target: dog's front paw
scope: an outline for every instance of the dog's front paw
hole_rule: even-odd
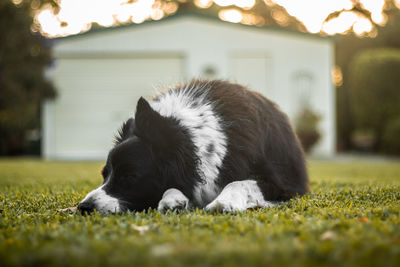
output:
[[[188,209],[189,207],[189,200],[182,192],[177,189],[173,188],[171,188],[164,192],[162,199],[159,202],[157,210],[161,212],[164,212],[168,210],[179,210]]]
[[[234,213],[240,211],[245,211],[247,208],[245,201],[241,200],[242,199],[226,198],[218,198],[216,199],[206,206],[206,210],[210,212],[219,212]]]
[[[222,212],[235,213],[241,211],[245,211],[248,209],[274,207],[276,204],[265,200],[256,182],[252,180],[241,181],[233,182],[227,185],[217,197],[216,199],[206,206],[206,210],[212,212]]]

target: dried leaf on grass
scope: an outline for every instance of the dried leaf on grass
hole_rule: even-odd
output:
[[[337,237],[336,233],[330,230],[327,231],[322,234],[321,233],[320,240],[323,241],[328,241],[335,240]]]
[[[144,225],[140,226],[135,224],[133,224],[132,223],[131,228],[136,231],[141,235],[143,235],[148,231],[156,228],[159,225]]]
[[[359,217],[358,220],[359,221],[363,223],[369,223],[369,219],[367,217],[363,216],[361,217]]]
[[[77,211],[77,207],[67,207],[69,208],[59,209],[58,208],[57,212],[63,212],[76,213]]]

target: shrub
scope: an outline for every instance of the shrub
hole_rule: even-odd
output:
[[[295,120],[295,127],[296,133],[303,147],[304,151],[308,153],[311,149],[319,140],[321,136],[318,130],[318,124],[321,118],[321,116],[315,112],[309,107],[304,107],[296,117]]]
[[[351,141],[354,149],[355,149],[361,152],[372,152],[375,141],[374,135],[370,130],[358,129],[352,132]]]
[[[350,65],[350,86],[349,90],[351,111],[353,116],[355,125],[357,129],[367,129],[373,132],[375,141],[374,148],[377,151],[382,151],[382,140],[385,129],[392,119],[400,116],[400,50],[392,49],[375,49],[371,50],[366,50],[357,55]]]
[[[384,152],[391,154],[395,154],[400,155],[400,117],[398,117],[389,121],[388,121],[387,125],[386,125],[382,139],[382,148]]]

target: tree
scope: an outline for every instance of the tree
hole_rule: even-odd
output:
[[[45,69],[50,63],[50,48],[46,44],[45,39],[39,35],[31,32],[32,19],[31,14],[30,2],[21,2],[18,6],[9,1],[0,1],[0,111],[0,155],[16,153],[23,150],[25,145],[26,133],[28,129],[38,128],[40,123],[39,118],[40,104],[46,97],[55,97],[55,91],[53,86],[44,76]]]
[[[375,151],[382,151],[382,140],[385,134],[385,130],[394,119],[400,118],[400,74],[400,49],[375,49],[371,50],[366,50],[357,55],[350,65],[350,75],[349,79],[350,85],[350,90],[351,110],[354,117],[355,125],[358,129],[364,129],[372,131],[375,141]],[[397,131],[397,128],[392,131]]]
[[[400,48],[400,13],[398,9],[393,7],[393,8],[387,11],[388,19],[387,24],[383,27],[378,27],[376,38],[361,38],[353,34],[349,34],[344,36],[340,36],[336,37],[336,63],[342,71],[343,75],[343,84],[337,87],[336,97],[337,123],[337,129],[338,143],[346,150],[352,148],[351,136],[353,131],[355,130],[356,124],[351,111],[352,102],[349,93],[351,89],[349,80],[350,74],[349,65],[356,55],[365,50],[376,48]]]

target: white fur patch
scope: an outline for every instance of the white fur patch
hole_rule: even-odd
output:
[[[161,200],[159,202],[158,207],[158,211],[172,210],[177,209],[181,210],[182,209],[187,209],[189,205],[189,200],[180,190],[173,188],[166,190],[163,195]]]
[[[152,108],[164,117],[172,117],[178,119],[181,125],[188,129],[193,139],[192,141],[197,149],[197,156],[200,160],[198,168],[204,183],[196,185],[194,192],[194,200],[199,206],[204,206],[216,197],[219,192],[219,187],[214,183],[219,174],[219,167],[221,166],[227,150],[227,138],[221,126],[222,121],[214,111],[212,103],[205,98],[208,92],[207,88],[200,88],[204,93],[200,96],[194,96],[192,92],[197,91],[192,88],[187,87],[179,90],[170,90],[159,96],[159,100],[151,103]]]
[[[121,210],[118,199],[117,199],[106,194],[105,190],[102,188],[106,185],[105,184],[87,194],[87,196],[80,202],[82,203],[87,200],[88,200],[92,201],[94,205],[96,210],[100,212],[105,214],[108,213],[116,213],[121,212]]]
[[[221,212],[229,212],[244,211],[250,208],[263,207],[261,208],[273,207],[277,205],[276,203],[265,201],[261,191],[256,181],[252,180],[246,180],[240,181],[233,182],[227,185],[216,199],[206,206],[206,210],[213,212],[214,211]]]

